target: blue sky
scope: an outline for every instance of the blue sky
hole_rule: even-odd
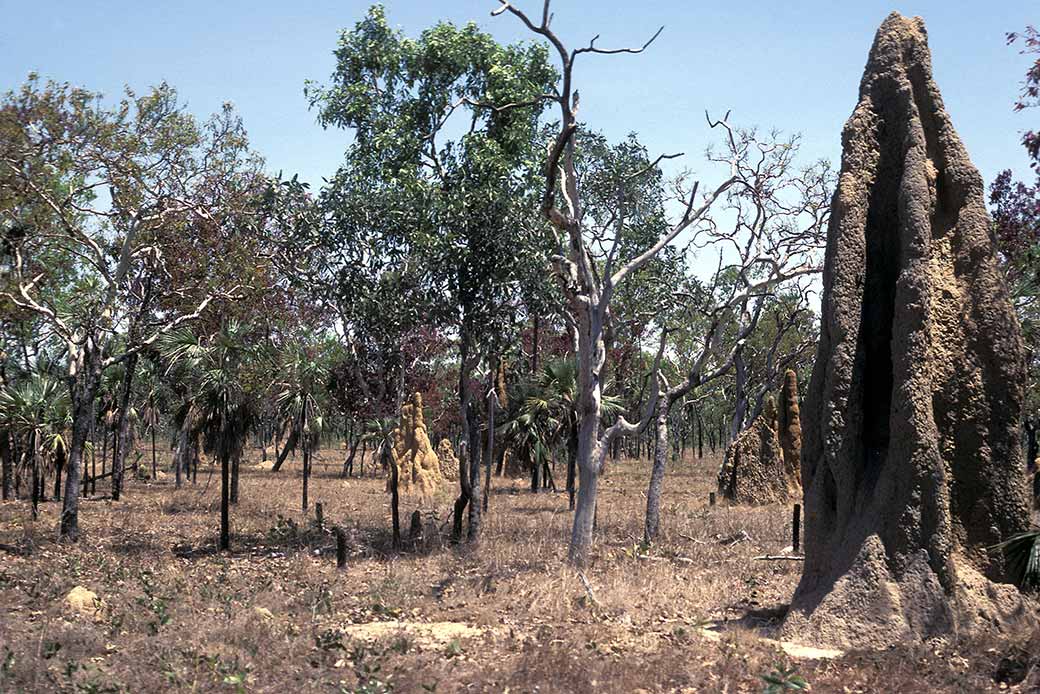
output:
[[[688,155],[679,166],[703,168],[702,151],[714,139],[704,120],[705,108],[719,115],[732,108],[731,122],[803,133],[805,157],[839,160],[841,126],[852,110],[869,45],[879,23],[892,9],[926,18],[936,77],[955,125],[987,182],[1002,168],[1027,169],[1018,135],[1038,114],[1013,114],[1012,104],[1029,61],[1004,43],[1004,33],[1040,21],[1037,0],[920,0],[894,5],[873,0],[775,2],[763,0],[717,2],[669,0],[658,2],[556,0],[554,28],[570,45],[582,44],[598,32],[601,46],[640,44],[663,23],[665,32],[643,56],[586,57],[576,73],[585,121],[614,139],[636,130],[653,153],[684,151]],[[176,86],[192,111],[204,117],[230,100],[243,116],[255,148],[265,156],[272,171],[296,172],[316,185],[337,167],[349,135],[319,128],[301,93],[305,78],[324,81],[331,72],[337,32],[361,18],[370,3],[347,0],[311,2],[59,2],[0,0],[0,90],[16,88],[30,71],[118,97],[124,83],[140,90],[163,79]],[[529,37],[517,21],[508,15],[490,18],[495,0],[426,1],[386,0],[389,21],[412,35],[439,20],[475,21],[505,42]],[[517,5],[537,14],[537,2],[517,0]]]

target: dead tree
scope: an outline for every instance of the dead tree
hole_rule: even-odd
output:
[[[575,139],[578,129],[579,94],[573,83],[573,67],[580,54],[640,54],[660,35],[663,27],[639,48],[603,49],[596,46],[596,36],[584,47],[569,51],[551,27],[550,0],[545,0],[537,23],[506,0],[500,0],[501,5],[492,15],[508,12],[519,19],[529,30],[547,39],[560,60],[561,78],[557,90],[525,104],[488,105],[498,111],[548,101],[560,108],[559,130],[549,146],[541,208],[556,236],[557,253],[552,259],[552,268],[565,296],[567,312],[577,329],[576,361],[578,369],[576,403],[579,420],[577,462],[579,485],[568,559],[579,566],[585,563],[592,540],[599,477],[614,438],[644,432],[654,410],[657,390],[657,377],[652,377],[653,390],[637,423],[620,416],[609,428],[601,425],[603,374],[607,351],[606,330],[616,287],[645,266],[686,229],[699,223],[718,197],[724,194],[737,180],[735,171],[706,196],[698,197],[698,184],[683,192],[683,215],[654,241],[628,258],[619,257],[621,232],[605,238],[589,227],[575,165]],[[636,178],[654,170],[661,160],[680,155],[661,155],[644,170],[631,173]],[[620,231],[624,222],[622,218],[613,231]],[[598,258],[594,254],[599,247],[605,251]]]

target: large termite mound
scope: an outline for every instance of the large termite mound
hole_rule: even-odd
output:
[[[402,406],[399,426],[393,431],[393,445],[391,449],[391,464],[397,467],[399,491],[403,493],[415,492],[425,497],[433,493],[443,479],[438,457],[430,441],[423,415],[421,393],[415,393],[409,402]]]
[[[800,488],[801,468],[802,432],[800,416],[800,408],[798,396],[797,375],[794,370],[788,369],[785,373],[784,383],[780,395],[780,402],[778,410],[778,433],[783,459],[785,475],[791,483],[794,488]]]
[[[984,202],[984,185],[953,128],[933,79],[924,23],[892,13],[877,32],[860,87],[859,102],[844,128],[842,166],[828,228],[819,346],[802,417],[805,435],[802,457],[805,515],[805,560],[803,574],[783,628],[785,638],[851,647],[882,646],[955,632],[1005,628],[1030,617],[1016,590],[1006,583],[1002,557],[986,549],[1027,526],[1028,506],[1019,435],[1025,367],[1020,329],[995,262]]]
[[[775,426],[775,408],[768,404],[764,411],[742,432],[735,439],[726,452],[724,461],[719,471],[717,480],[719,493],[723,498],[738,504],[760,505],[787,500],[789,492],[789,487],[783,464],[780,445]]]
[[[459,474],[459,460],[455,454],[454,449],[450,440],[443,437],[438,445],[436,453],[440,464],[440,469],[444,479],[457,482]]]

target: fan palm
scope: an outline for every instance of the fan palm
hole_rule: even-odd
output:
[[[1023,588],[1029,588],[1040,591],[1040,528],[1033,529],[1019,533],[996,545],[991,549],[1003,552],[1007,560],[1008,573],[1013,582]]]
[[[50,373],[47,363],[42,363],[21,379],[0,390],[0,421],[9,432],[23,441],[23,449],[32,473],[32,510],[34,519],[38,512],[38,503],[43,494],[41,475],[41,466],[47,458],[55,462],[56,474],[60,476],[67,451],[66,433],[71,423],[68,389]]]
[[[205,339],[187,330],[174,331],[164,336],[159,348],[172,369],[180,368],[182,377],[191,381],[185,412],[193,413],[207,453],[219,459],[221,464],[221,510],[220,549],[227,550],[230,544],[229,535],[230,473],[231,459],[239,456],[254,423],[258,407],[256,393],[246,386],[245,369],[263,353],[249,339],[249,327],[233,319],[226,322],[216,334]]]
[[[296,342],[284,352],[280,372],[282,376],[275,385],[276,392],[275,401],[280,417],[290,432],[285,448],[272,470],[277,470],[292,447],[302,441],[303,455],[303,475],[302,510],[307,511],[311,454],[324,428],[323,401],[326,394],[329,375],[328,364],[321,357],[320,351]]]
[[[568,454],[567,485],[571,509],[574,505],[579,416],[576,407],[577,385],[577,367],[573,359],[563,359],[546,363],[534,386],[523,402],[522,414],[529,415],[531,422],[541,422],[547,437],[544,442],[548,450],[565,440]],[[601,414],[606,417],[616,416],[623,409],[621,401],[618,397],[604,393],[601,405]]]

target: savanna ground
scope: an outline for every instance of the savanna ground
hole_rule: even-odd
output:
[[[719,461],[686,459],[672,466],[666,484],[661,541],[648,551],[640,545],[648,461],[613,462],[601,489],[596,546],[585,584],[563,561],[570,522],[565,493],[530,493],[527,481],[495,479],[480,549],[453,548],[447,541],[454,486],[447,485],[425,509],[424,539],[395,553],[390,547],[389,500],[382,478],[340,479],[341,450],[327,450],[316,456],[310,499],[323,502],[327,525],[342,524],[349,534],[348,568],[336,570],[334,537],[300,510],[299,459],[276,474],[260,467],[255,449],[243,467],[240,503],[232,509],[232,553],[215,552],[219,507],[219,472],[203,464],[196,484],[175,490],[172,478],[132,482],[119,504],[99,497],[81,502],[82,541],[71,546],[55,544],[58,504],[47,502],[35,524],[24,501],[0,505],[0,689],[4,692],[657,692],[761,692],[768,686],[762,676],[777,671],[800,675],[818,692],[927,692],[1036,691],[1040,686],[1040,635],[1024,635],[1020,641],[950,642],[819,659],[790,656],[768,637],[798,581],[799,562],[755,560],[757,555],[781,553],[790,542],[790,508],[779,506],[752,508],[707,505]],[[70,609],[64,598],[77,585],[95,592],[103,604],[84,613]],[[405,533],[415,503],[406,498],[401,508]]]

